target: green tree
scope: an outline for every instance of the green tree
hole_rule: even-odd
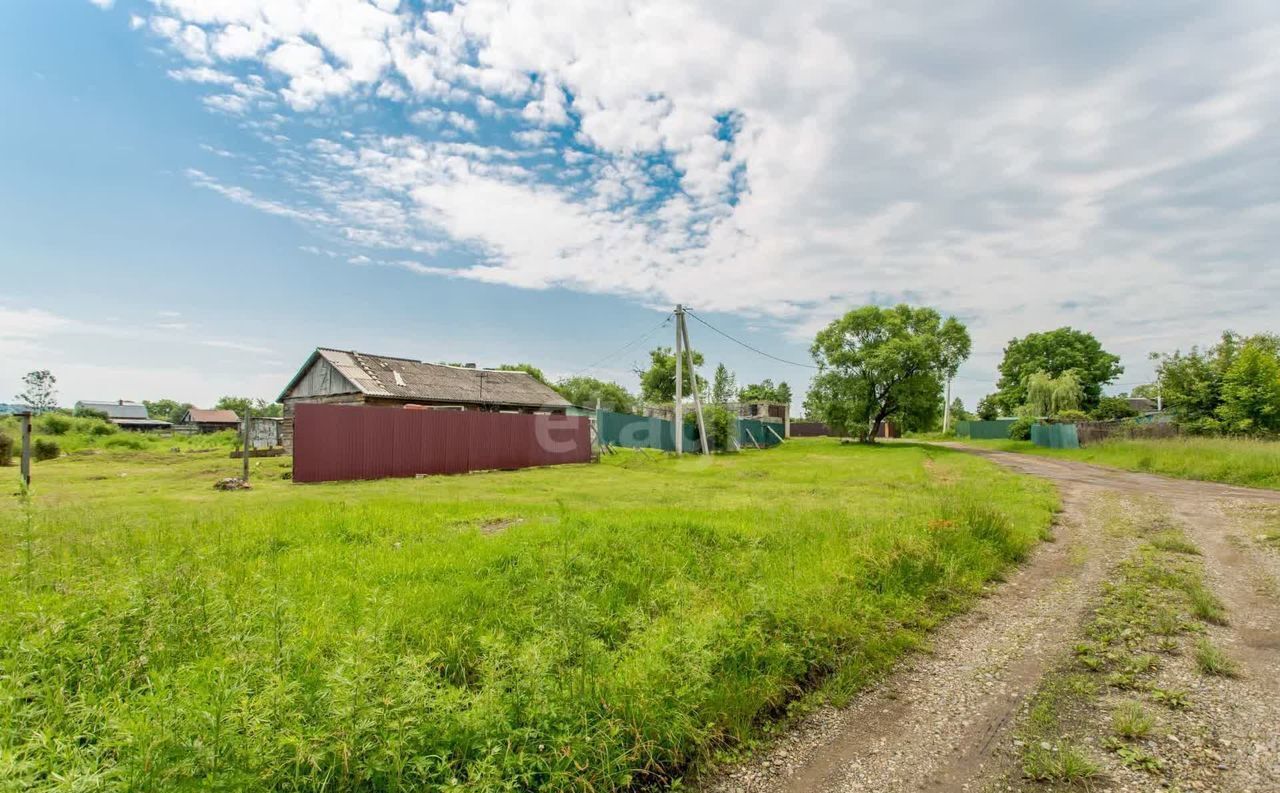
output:
[[[670,347],[660,347],[650,351],[651,363],[649,369],[638,372],[641,382],[641,395],[644,401],[653,404],[669,403],[675,400],[675,357]],[[683,390],[685,395],[691,395],[695,381],[686,357],[683,363]],[[693,359],[696,365],[701,366],[704,361],[702,354],[694,350]],[[706,387],[706,380],[698,375],[696,381],[700,394]]]
[[[560,380],[554,387],[564,398],[575,405],[586,408],[594,408],[598,398],[603,408],[622,413],[636,413],[638,409],[637,399],[622,386],[615,383],[584,376],[576,376]]]
[[[805,400],[806,413],[845,433],[854,433],[873,443],[885,419],[896,418],[908,429],[933,424],[939,410],[945,373],[968,356],[971,342],[966,327],[952,316],[945,320],[932,308],[901,305],[891,308],[868,306],[848,312],[819,332],[810,350],[820,369]]]
[[[48,369],[31,371],[22,378],[24,390],[15,397],[19,402],[39,412],[51,410],[57,407],[56,392],[56,378]]]
[[[736,376],[722,363],[717,366],[714,374],[710,400],[712,404],[723,405],[733,401],[736,387]]]
[[[495,368],[501,371],[521,371],[530,374],[533,378],[546,385],[551,385],[541,369],[529,363],[516,363],[514,364],[502,364]]]
[[[1133,408],[1125,398],[1118,396],[1105,396],[1100,399],[1098,406],[1092,412],[1092,418],[1101,421],[1118,420],[1138,416],[1138,411]]]
[[[1280,337],[1272,334],[1261,334],[1245,337],[1231,331],[1225,331],[1215,345],[1203,350],[1194,345],[1186,354],[1179,350],[1166,354],[1153,354],[1152,358],[1156,361],[1157,379],[1164,404],[1176,417],[1180,424],[1193,430],[1213,432],[1221,428],[1225,380],[1242,349],[1251,348],[1275,356],[1280,353]]]
[[[215,405],[213,409],[234,411],[241,420],[248,410],[253,417],[271,417],[278,418],[283,416],[283,406],[279,403],[269,403],[262,399],[245,397],[222,396]]]
[[[1084,389],[1073,369],[1069,370],[1056,377],[1052,377],[1044,372],[1036,372],[1029,374],[1023,387],[1026,393],[1026,405],[1032,415],[1039,417],[1053,417],[1064,411],[1079,411],[1084,397]]]
[[[773,402],[790,404],[792,397],[790,386],[784,381],[779,383],[775,386],[771,379],[766,378],[759,383],[748,385],[739,390],[738,399],[744,402]]]
[[[180,422],[187,411],[194,406],[190,404],[169,399],[153,400],[142,400],[147,411],[149,418],[174,423]]]
[[[1000,417],[1000,409],[996,395],[990,394],[985,396],[978,402],[977,409],[977,415],[980,420],[994,420]]]
[[[961,421],[966,421],[971,419],[971,415],[967,412],[960,397],[955,397],[952,402],[950,409],[950,417],[952,422]]]
[[[1275,352],[1260,343],[1249,342],[1240,347],[1223,376],[1221,389],[1222,403],[1215,412],[1228,432],[1247,434],[1273,433],[1280,430],[1280,363]]]
[[[1097,405],[1103,385],[1111,382],[1124,371],[1118,357],[1104,350],[1092,334],[1067,327],[1031,335],[1011,340],[1006,348],[1000,365],[997,397],[1002,410],[1010,414],[1027,402],[1027,381],[1033,373],[1041,372],[1051,378],[1057,378],[1069,371],[1073,371],[1083,390],[1082,408],[1091,409]]]

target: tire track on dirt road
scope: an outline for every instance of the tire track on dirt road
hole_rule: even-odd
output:
[[[1231,520],[1230,511],[1240,502],[1280,504],[1280,493],[1132,473],[1081,463],[950,445],[1017,471],[1049,479],[1059,487],[1063,508],[1054,527],[1056,542],[1040,544],[1029,560],[971,610],[945,624],[931,638],[932,651],[907,658],[882,682],[861,693],[843,708],[823,707],[807,717],[760,756],[724,771],[701,786],[708,793],[979,790],[1001,762],[997,750],[1008,743],[1021,706],[1050,667],[1067,655],[1081,623],[1108,572],[1135,541],[1104,530],[1116,495],[1159,499],[1181,520],[1204,553],[1209,579],[1235,617],[1231,646],[1244,667],[1248,691],[1231,728],[1238,755],[1224,761],[1230,775],[1238,768],[1245,779],[1269,778],[1279,747],[1273,747],[1280,695],[1273,682],[1280,678],[1280,616],[1276,602],[1251,583],[1264,573],[1257,558],[1232,539],[1243,524]]]

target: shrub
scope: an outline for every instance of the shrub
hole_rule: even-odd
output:
[[[42,432],[46,434],[59,436],[67,433],[72,428],[72,420],[65,416],[58,414],[50,413],[41,417],[39,426]]]
[[[58,458],[61,454],[61,448],[57,442],[44,438],[38,438],[34,440],[32,447],[32,455],[36,461],[45,461]]]
[[[88,427],[88,435],[100,437],[107,436],[115,434],[119,430],[116,426],[105,421],[95,422]]]
[[[103,411],[91,408],[81,406],[75,408],[73,415],[78,418],[96,418],[106,422],[109,418],[107,413]]]
[[[14,449],[14,440],[6,434],[0,433],[0,466],[8,466],[12,464]]]
[[[1075,409],[1071,409],[1061,411],[1054,416],[1055,421],[1062,423],[1072,423],[1084,421],[1089,421],[1089,416],[1084,411]]]
[[[1098,405],[1093,411],[1093,419],[1102,421],[1123,419],[1137,416],[1138,412],[1131,407],[1127,400],[1121,397],[1107,396],[1101,398]]]
[[[1031,431],[1031,427],[1036,423],[1035,419],[1028,417],[1019,417],[1009,426],[1009,438],[1013,440],[1030,440]]]
[[[106,440],[103,445],[108,448],[139,450],[146,448],[146,442],[141,438],[131,434],[120,434]]]

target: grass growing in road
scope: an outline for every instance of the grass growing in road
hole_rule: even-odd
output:
[[[1224,677],[1235,677],[1239,674],[1237,665],[1230,657],[1207,638],[1202,638],[1197,641],[1195,652],[1195,661],[1200,672],[1206,675]]]
[[[1112,440],[1079,449],[1047,449],[1025,441],[992,441],[960,439],[962,443],[1000,450],[1049,456],[1100,464],[1128,470],[1159,474],[1178,478],[1211,481],[1259,488],[1280,489],[1280,442],[1229,438],[1208,438],[1187,437],[1161,440]]]
[[[1074,646],[1074,660],[1047,674],[1033,697],[1019,735],[1022,773],[1028,779],[1089,788],[1095,777],[1123,769],[1145,775],[1168,775],[1172,758],[1158,756],[1159,743],[1153,740],[1157,722],[1146,703],[1175,715],[1192,707],[1186,691],[1157,685],[1169,661],[1182,652],[1182,642],[1196,636],[1194,659],[1204,674],[1228,674],[1233,666],[1203,635],[1203,623],[1224,624],[1226,610],[1205,584],[1199,550],[1156,505],[1116,505],[1109,509],[1112,536],[1137,538],[1137,546],[1115,569],[1103,588],[1097,605],[1083,627],[1083,640]],[[1083,747],[1101,747],[1107,754],[1092,754]]]
[[[32,520],[7,496],[0,513],[0,788],[39,790],[615,790],[663,784],[757,731],[803,693],[823,683],[845,692],[865,683],[1039,541],[1057,503],[1047,484],[1009,474],[969,455],[915,447],[850,447],[819,438],[706,462],[637,454],[606,457],[605,464],[412,480],[297,486],[281,479],[286,461],[254,460],[254,491],[212,491],[213,480],[236,474],[240,463],[216,454],[105,454],[64,458],[38,466]]]

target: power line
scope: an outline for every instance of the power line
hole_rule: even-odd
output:
[[[572,373],[570,376],[575,376],[592,369],[604,362],[619,355],[628,349],[643,341],[668,325],[671,322],[673,314],[668,313],[660,323],[655,327],[648,331],[614,351],[602,357],[598,360]]]
[[[760,355],[785,364],[817,370],[821,368],[812,364],[798,362],[787,360],[763,351],[748,344],[715,327],[698,316],[686,308],[686,314],[720,335]]]

